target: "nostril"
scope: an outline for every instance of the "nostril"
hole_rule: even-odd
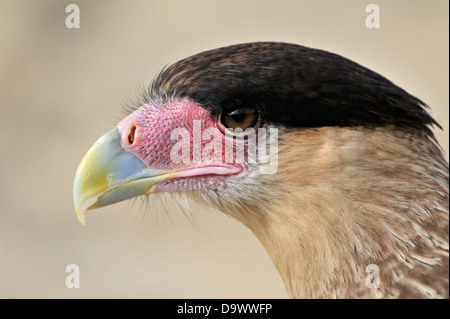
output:
[[[135,123],[132,123],[130,129],[128,136],[128,141],[129,145],[133,145],[135,138],[136,127]]]

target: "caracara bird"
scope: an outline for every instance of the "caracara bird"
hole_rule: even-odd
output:
[[[265,42],[234,45],[197,54],[165,68],[153,82],[144,101],[112,130],[98,140],[85,156],[77,171],[74,184],[74,202],[79,220],[84,223],[85,211],[134,197],[159,192],[183,193],[214,207],[245,224],[267,249],[292,298],[448,298],[449,206],[448,165],[431,129],[439,124],[427,113],[425,104],[377,73],[338,55],[293,44]]]

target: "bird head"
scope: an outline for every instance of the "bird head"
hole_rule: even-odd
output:
[[[405,182],[400,175],[409,174],[417,179],[420,174],[403,160],[419,152],[423,158],[441,156],[435,144],[429,125],[438,125],[425,109],[425,104],[380,75],[354,62],[333,53],[292,44],[265,42],[235,45],[200,53],[169,66],[158,75],[141,103],[113,129],[98,140],[86,154],[77,170],[74,185],[74,203],[79,220],[84,224],[86,211],[135,197],[160,192],[181,192],[209,203],[247,225],[265,245],[286,282],[293,276],[307,278],[309,267],[286,269],[286,258],[299,264],[298,259],[310,258],[336,274],[337,257],[327,259],[333,249],[344,259],[350,250],[357,251],[360,256],[375,258],[389,241],[375,240],[385,232],[376,227],[377,218],[388,219],[385,208],[368,207],[368,198],[393,201],[392,196],[381,198]],[[288,283],[292,295],[309,296],[313,288],[299,288],[296,284]],[[316,274],[326,287],[332,280]],[[357,242],[367,235],[363,242],[370,242],[374,252],[370,252],[368,245]],[[333,241],[340,236],[342,245],[335,247]],[[447,213],[448,217],[448,183],[447,179]]]

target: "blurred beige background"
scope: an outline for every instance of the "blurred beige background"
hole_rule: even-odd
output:
[[[141,84],[147,85],[163,66],[201,51],[235,43],[265,40],[291,42],[339,53],[380,73],[430,105],[432,113],[445,130],[435,132],[448,155],[449,80],[448,0],[422,1],[331,1],[229,1],[34,1],[0,0],[0,173],[0,298],[287,298],[281,279],[264,249],[250,231],[219,212],[193,204],[195,223],[190,223],[180,211],[170,205],[170,197],[154,202],[137,201],[113,206],[89,213],[84,227],[77,221],[72,204],[72,184],[76,168],[84,154],[95,140],[110,129],[124,115],[119,105],[134,95]],[[365,6],[370,3],[377,3],[381,10],[381,29],[365,28]],[[65,7],[71,3],[79,4],[81,12],[81,29],[67,29]],[[67,289],[65,266],[72,263],[80,265],[81,289]]]

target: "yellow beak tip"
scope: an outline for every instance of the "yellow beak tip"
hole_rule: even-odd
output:
[[[81,211],[78,211],[77,209],[76,214],[78,219],[80,223],[84,226],[85,224],[85,212]]]
[[[82,225],[85,225],[85,212],[89,210],[99,208],[131,198],[150,193],[153,186],[159,182],[170,176],[169,171],[165,170],[161,170],[149,169],[142,160],[132,153],[125,150],[121,144],[121,137],[117,128],[115,128],[101,137],[89,150],[83,158],[79,165],[75,175],[73,186],[73,201],[76,214],[79,221]]]

